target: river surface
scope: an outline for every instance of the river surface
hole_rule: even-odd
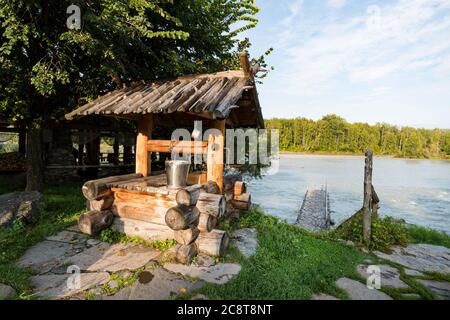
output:
[[[338,223],[349,217],[362,207],[363,193],[364,157],[281,154],[279,162],[279,169],[276,174],[264,175],[262,179],[253,180],[249,181],[249,189],[252,195],[252,202],[258,204],[268,213],[286,220],[291,223],[295,222],[305,193],[308,188],[320,188],[326,185],[330,195],[330,206],[333,220]],[[385,158],[374,158],[373,183],[381,202],[380,215],[387,215],[403,219],[407,222],[440,230],[450,234],[450,161],[428,160],[412,160]]]

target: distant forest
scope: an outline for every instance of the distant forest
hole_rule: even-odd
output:
[[[303,118],[289,119],[281,119],[277,118],[265,120],[266,129],[280,129],[280,151],[316,152],[361,154],[369,147],[378,155],[389,155],[408,158],[439,158],[450,159],[450,130],[434,129],[419,129],[408,127],[399,127],[384,123],[379,123],[375,125],[370,125],[366,123],[349,123],[344,119],[336,115],[328,115],[317,121]]]

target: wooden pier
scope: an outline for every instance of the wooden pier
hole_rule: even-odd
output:
[[[309,230],[317,232],[318,231],[329,228],[331,224],[330,212],[329,203],[329,196],[326,188],[315,190],[307,190],[300,211],[299,215],[295,224]]]

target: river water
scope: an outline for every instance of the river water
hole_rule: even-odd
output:
[[[326,184],[330,195],[330,206],[333,220],[338,223],[349,217],[362,207],[363,193],[364,157],[282,154],[279,163],[279,169],[276,174],[264,175],[262,179],[253,180],[249,181],[249,189],[252,195],[252,202],[257,203],[268,213],[286,220],[291,223],[295,222],[305,193],[308,188],[320,188]],[[374,158],[373,183],[381,202],[380,215],[387,215],[403,219],[407,222],[444,231],[450,235],[450,161],[426,160],[412,160],[385,158]]]

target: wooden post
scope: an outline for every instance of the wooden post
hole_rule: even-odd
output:
[[[254,80],[254,76],[252,71],[251,66],[249,59],[249,55],[248,52],[244,51],[239,54],[240,62],[242,68],[246,77],[251,80]]]
[[[151,172],[151,162],[148,150],[147,143],[151,138],[151,132],[153,128],[153,114],[147,114],[142,116],[138,123],[138,131],[136,145],[136,173],[140,173],[144,176],[150,176]]]
[[[118,133],[115,133],[114,139],[113,150],[114,153],[113,160],[114,165],[118,165],[119,163],[119,148]]]
[[[373,153],[371,150],[367,150],[365,154],[365,160],[364,183],[364,192],[363,215],[363,238],[367,246],[370,244],[371,232],[371,226],[372,204],[372,182],[373,160]]]
[[[211,135],[209,136],[208,143],[207,172],[207,181],[212,181],[216,182],[219,188],[221,194],[223,190],[223,182],[224,160],[224,148],[225,130],[226,120],[216,120],[213,124],[212,128],[218,129],[222,134],[217,136]]]

